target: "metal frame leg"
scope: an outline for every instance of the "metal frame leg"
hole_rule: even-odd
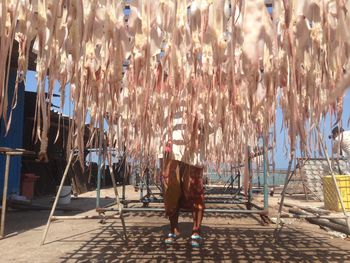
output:
[[[122,201],[125,208],[127,206],[125,192],[126,194],[126,177],[127,171],[126,173],[127,169],[126,158],[126,154],[124,151],[123,159],[124,171],[123,176],[122,193]]]
[[[264,171],[263,178],[264,196],[264,210],[268,210],[268,192],[269,192],[267,180],[267,164],[266,147],[265,138],[263,138],[263,157]]]
[[[128,243],[128,239],[126,229],[125,222],[123,216],[123,212],[122,210],[123,208],[120,202],[120,200],[117,187],[113,170],[112,165],[110,162],[109,168],[110,170],[110,174],[114,190],[116,200],[117,208],[118,208],[121,221],[123,229],[126,242],[127,243]]]
[[[96,207],[99,208],[100,208],[100,194],[101,182],[101,178],[102,162],[102,151],[100,146],[100,148],[98,160],[98,171],[97,178],[96,195]]]
[[[9,173],[10,161],[11,155],[7,154],[6,155],[6,159],[5,174],[3,192],[2,206],[1,213],[1,224],[0,235],[0,239],[3,239],[4,237],[5,221],[6,209],[7,201],[7,197],[8,183]]]
[[[73,153],[74,151],[72,150],[67,164],[63,175],[61,180],[59,188],[54,201],[49,217],[46,225],[41,243],[41,245],[43,245],[46,239],[47,234],[49,229],[50,224],[52,220],[51,220],[55,211],[58,201],[59,197],[63,187],[64,182],[67,176],[73,157]]]
[[[276,224],[276,230],[278,229],[280,222],[281,215],[283,204],[284,204],[285,192],[287,188],[288,184],[290,180],[290,177],[295,173],[291,173],[291,168],[294,157],[294,148],[291,152],[291,154],[288,166],[287,174],[285,180],[284,186],[281,194],[281,198],[279,207],[278,212]]]
[[[103,166],[104,168],[104,164],[101,163],[106,161],[102,158],[103,154],[103,145],[104,135],[104,131],[103,126],[104,128],[104,123],[103,118],[101,118],[99,126],[99,148],[98,167],[97,183],[96,194],[96,208],[100,208],[100,197],[101,179],[101,171]]]
[[[247,209],[250,210],[251,210],[252,206],[252,199],[253,195],[252,188],[252,176],[253,178],[252,169],[251,159],[249,156],[248,161],[248,171],[249,177],[248,175],[249,180],[248,187],[248,196]],[[251,151],[251,147],[249,145],[248,147],[248,153],[252,152]]]

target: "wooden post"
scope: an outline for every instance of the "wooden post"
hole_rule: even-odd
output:
[[[74,150],[72,150],[67,164],[63,175],[61,180],[59,188],[54,201],[49,217],[47,222],[43,236],[41,243],[41,245],[43,245],[45,241],[52,218],[56,208],[60,194],[62,190],[64,182],[69,170],[73,156]]]
[[[6,156],[5,176],[4,180],[3,195],[2,203],[1,216],[1,224],[0,235],[0,239],[4,238],[5,221],[6,207],[7,196],[8,182],[9,173],[10,161],[11,155],[7,153]]]

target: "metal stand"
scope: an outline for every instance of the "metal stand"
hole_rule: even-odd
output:
[[[268,214],[268,196],[267,173],[267,159],[265,151],[272,148],[270,147],[265,147],[259,151],[253,156],[249,160],[249,165],[250,167],[248,176],[250,179],[249,196],[244,201],[240,200],[237,202],[227,202],[228,198],[222,197],[206,197],[206,203],[225,204],[246,204],[248,209],[240,209],[230,208],[224,209],[212,208],[206,208],[204,213],[228,213],[232,214],[236,213],[247,214],[259,214],[264,223],[270,221],[266,219]],[[251,159],[260,155],[264,155],[264,179],[263,183],[264,201],[264,206],[260,207],[257,205],[252,203],[253,194],[252,183],[252,170]],[[143,191],[150,189],[148,183],[149,180],[140,180],[140,200],[123,200],[124,205],[123,212],[165,212],[164,208],[143,206],[144,207],[127,207],[127,204],[132,203],[141,203],[144,197]],[[152,199],[147,200],[148,203],[160,203],[161,199]],[[232,199],[231,195],[228,199]],[[147,173],[145,176],[147,177]]]
[[[0,237],[1,239],[4,238],[5,219],[6,209],[7,195],[8,179],[9,175],[10,157],[12,155],[6,154],[6,160],[5,175],[4,179],[3,196],[2,200],[1,217],[1,224]]]
[[[0,238],[2,240],[5,236],[4,232],[5,228],[5,219],[7,203],[7,197],[8,183],[10,164],[10,160],[12,156],[13,156],[34,155],[35,153],[34,152],[26,151],[22,149],[14,149],[1,147],[0,150],[0,154],[6,155],[6,159],[5,174],[4,178],[3,195],[2,199],[1,216]]]

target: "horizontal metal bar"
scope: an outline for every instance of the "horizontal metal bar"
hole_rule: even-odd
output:
[[[119,209],[115,208],[96,208],[96,212],[102,213],[105,212],[114,211],[119,212]]]
[[[101,208],[97,208],[94,210],[98,213],[103,213],[107,211],[119,211],[119,210],[118,208],[108,207],[105,207]]]
[[[86,215],[84,216],[52,216],[50,220],[52,221],[61,220],[73,220],[90,219],[120,219],[120,215]]]
[[[165,212],[165,209],[163,208],[134,208],[136,207],[131,208],[127,207],[129,208],[124,208],[123,207],[122,212],[137,212],[141,211],[156,212]]]
[[[148,198],[143,198],[139,200],[139,202],[144,203],[153,203],[151,202],[158,203],[163,203],[164,201],[164,199]]]
[[[207,200],[206,199],[205,204],[243,204],[247,203],[247,200],[240,200],[228,199],[224,199],[220,200],[220,198],[214,198],[216,199]],[[155,204],[159,204],[164,202],[164,200],[152,200],[142,199],[144,200],[133,202],[134,203],[143,203],[150,204],[154,203]]]
[[[208,213],[234,213],[251,214],[266,214],[267,212],[268,211],[255,209],[251,210],[235,209],[205,209],[205,212]]]
[[[209,204],[246,204],[247,202],[248,201],[230,200],[221,201],[219,200],[208,200],[204,203]]]
[[[233,209],[205,209],[205,213],[233,213],[252,214],[266,214],[267,212],[268,211],[262,210],[253,210]],[[165,212],[165,209],[163,208],[123,208],[122,211],[125,212],[141,212],[139,211],[146,212]],[[179,211],[182,212],[192,212],[190,211]]]
[[[22,155],[24,155],[24,153],[22,152],[1,152],[1,154],[13,156]]]
[[[222,196],[206,196],[205,199],[206,201],[209,200],[215,199],[228,200],[246,199],[247,201],[247,198],[240,196],[242,197],[238,197],[230,196],[232,197]]]
[[[219,200],[207,200],[206,199],[205,204],[221,204],[225,205],[230,204],[246,204],[247,202],[247,200],[223,200],[217,199]],[[144,200],[138,201],[140,200],[135,200],[131,202],[120,202],[123,204],[135,203],[150,204],[161,204],[165,202],[162,200]]]
[[[229,200],[234,201],[238,201],[242,202],[243,201],[247,202],[248,201],[247,198],[242,198],[231,196],[232,197],[224,196],[206,196],[205,199],[205,203],[209,203],[213,200],[222,200],[223,202]],[[161,198],[152,198],[144,197],[139,200],[130,200],[135,203],[139,202],[144,203],[163,203],[165,199]]]
[[[140,199],[127,200],[123,200],[120,202],[131,203],[137,203],[141,202],[142,203],[147,202],[152,203],[150,202],[159,203],[163,203],[165,199],[161,198],[148,198],[144,197]],[[211,197],[206,196],[205,199],[205,201],[206,203],[211,200],[233,200],[246,201],[247,203],[247,198],[243,197],[239,198],[240,197],[235,197],[219,196],[215,197],[213,196],[209,196]]]

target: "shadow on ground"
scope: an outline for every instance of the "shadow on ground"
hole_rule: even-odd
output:
[[[12,209],[6,212],[5,230],[5,234],[11,235],[14,233],[21,233],[41,226],[46,224],[49,216],[52,203],[52,198],[45,198],[33,201],[34,204],[49,207],[45,210],[30,210]],[[76,198],[72,199],[71,204],[61,207],[70,208],[76,208],[81,211],[66,212],[56,209],[55,215],[60,215],[71,216],[81,214],[79,213],[90,211],[96,207],[96,198],[91,198],[85,197],[83,198]],[[100,201],[101,206],[113,203],[114,199],[110,198],[101,198]],[[22,220],[25,218],[27,220]]]
[[[165,218],[164,212],[159,212],[147,211],[147,207],[146,209],[138,211],[128,212],[124,212],[123,214],[127,223],[129,218],[133,218],[138,217],[142,218],[157,217],[161,217]],[[230,220],[235,220],[245,218],[249,218],[253,220],[260,225],[264,225],[259,214],[255,214],[251,213],[250,214],[234,213],[225,213],[224,215],[225,220],[229,221]],[[207,208],[224,209],[235,209],[246,210],[244,206],[240,205],[233,205],[227,206],[217,205],[207,206]],[[218,213],[212,212],[214,213],[205,213],[205,219],[215,220],[222,217],[222,213],[216,212]],[[192,214],[189,212],[181,211],[179,217],[187,220],[192,221]],[[139,206],[133,206],[133,208],[142,208]]]
[[[174,246],[166,246],[163,241],[168,225],[161,225],[156,227],[134,226],[127,227],[128,239],[127,245],[121,227],[116,224],[109,224],[93,231],[55,241],[58,246],[60,242],[69,242],[82,244],[78,248],[60,258],[60,262],[117,262],[121,261],[134,262],[164,261],[177,262],[200,261],[204,262],[211,261],[246,261],[251,262],[255,261],[264,262],[278,261],[291,262],[319,262],[327,262],[331,261],[342,262],[350,260],[348,250],[338,248],[327,242],[327,238],[317,237],[316,239],[310,231],[300,231],[296,229],[284,229],[278,243],[274,243],[274,229],[254,226],[250,228],[226,227],[203,227],[204,245],[199,249],[192,249],[188,239],[191,229],[191,223],[181,223],[182,235]]]

